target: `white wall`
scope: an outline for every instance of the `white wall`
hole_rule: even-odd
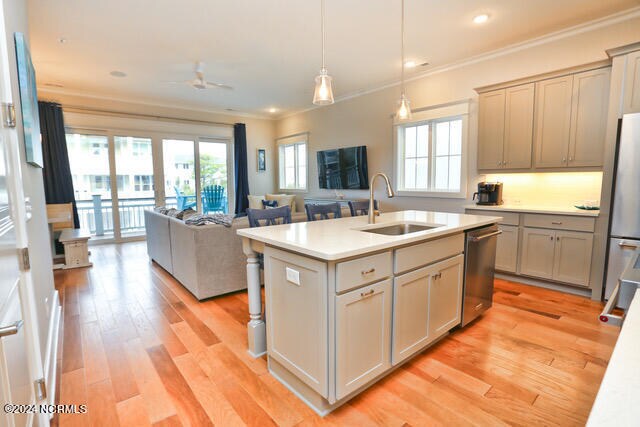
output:
[[[275,187],[276,169],[274,144],[275,134],[275,120],[265,119],[229,114],[222,114],[203,111],[172,108],[165,106],[142,104],[131,102],[86,96],[72,95],[50,91],[39,87],[38,96],[40,100],[57,102],[64,106],[83,107],[88,109],[113,111],[125,114],[140,114],[154,116],[168,117],[178,119],[195,120],[233,124],[234,123],[246,123],[247,140],[249,187],[252,194],[263,194],[273,192]],[[257,172],[257,148],[266,148],[267,172]],[[172,124],[166,121],[161,122],[157,121],[156,126],[165,129]],[[100,116],[95,116],[96,120],[100,122]],[[105,118],[104,122],[109,122]]]
[[[49,328],[50,304],[54,295],[54,285],[52,269],[52,259],[48,225],[46,219],[46,208],[43,181],[42,169],[27,164],[24,160],[24,137],[22,127],[18,81],[14,42],[14,32],[23,32],[28,41],[28,30],[26,6],[26,1],[4,1],[3,4],[8,42],[10,45],[8,50],[12,85],[12,97],[16,107],[22,169],[22,174],[25,196],[30,198],[32,206],[32,218],[27,223],[27,230],[29,238],[29,248],[37,314],[40,344],[42,351],[42,362],[45,366],[45,361]]]
[[[636,18],[563,38],[559,38],[518,51],[427,76],[408,83],[406,91],[414,109],[466,99],[472,99],[469,117],[469,141],[467,155],[468,179],[467,200],[451,199],[399,197],[387,201],[379,188],[377,195],[389,209],[413,208],[452,211],[462,211],[464,205],[468,204],[475,185],[481,177],[477,173],[476,161],[477,151],[477,95],[473,88],[507,81],[606,59],[605,49],[640,41],[640,19]],[[334,192],[318,189],[315,151],[331,148],[358,145],[367,145],[370,175],[379,171],[386,172],[391,178],[393,171],[393,152],[392,117],[399,97],[399,87],[395,86],[339,102],[333,105],[312,110],[278,120],[276,133],[278,137],[305,131],[309,131],[309,195],[330,197]],[[360,190],[344,190],[346,197],[368,197],[368,192]],[[339,86],[340,76],[334,75],[335,83]],[[434,43],[446,43],[446,40],[438,40]]]

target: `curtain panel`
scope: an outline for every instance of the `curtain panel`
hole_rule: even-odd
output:
[[[247,157],[247,149],[246,128],[244,123],[236,123],[234,126],[234,159],[235,181],[235,214],[244,215],[246,210],[249,206],[248,199],[249,191]]]
[[[60,105],[56,103],[39,101],[38,103],[43,152],[43,160],[44,164],[43,173],[46,204],[73,203],[73,216],[75,228],[79,228],[79,220],[75,201],[75,197],[66,142],[63,111]]]

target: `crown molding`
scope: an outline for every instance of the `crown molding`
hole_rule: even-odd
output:
[[[602,28],[632,19],[640,17],[640,5],[617,13],[540,36],[467,58],[438,66],[424,72],[415,74],[408,78],[404,78],[406,82],[416,81],[434,75],[461,68],[481,62],[493,59],[545,44]],[[335,103],[341,102],[400,85],[400,80],[392,80],[376,86],[348,93],[335,98]],[[327,106],[313,106],[281,115],[275,119],[280,120]]]
[[[43,93],[46,97],[47,94],[73,96],[97,100],[126,103],[127,104],[176,109],[195,112],[215,114],[232,117],[242,117],[273,121],[277,120],[279,117],[255,114],[238,111],[231,111],[213,109],[201,108],[186,104],[145,101],[133,101],[129,99],[93,94],[89,94],[85,92],[77,90],[62,88],[54,88],[42,86],[37,86],[37,94]]]

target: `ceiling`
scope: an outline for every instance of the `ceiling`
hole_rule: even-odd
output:
[[[167,104],[214,111],[232,110],[267,116],[269,108],[277,108],[275,115],[312,107],[313,83],[320,66],[320,1],[280,0],[111,0],[107,1],[67,0],[28,0],[31,50],[39,87],[77,93],[150,103]],[[639,5],[637,0],[406,0],[406,57],[431,64],[407,72],[420,72],[616,13]],[[400,0],[326,0],[326,65],[334,79],[334,94],[339,98],[398,80],[400,69]],[[233,91],[214,89],[203,91],[186,86],[162,83],[168,81],[191,79],[195,60],[206,63],[205,78],[233,86]],[[473,24],[473,16],[486,12],[491,18],[484,25]],[[109,74],[115,70],[127,73],[120,79]]]

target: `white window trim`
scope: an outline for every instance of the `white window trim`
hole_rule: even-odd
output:
[[[469,100],[465,100],[437,106],[430,107],[413,112],[411,120],[401,122],[394,119],[394,129],[393,133],[394,143],[394,175],[397,186],[396,195],[406,197],[443,198],[449,198],[466,199],[467,195],[467,159],[468,137],[469,130],[468,126],[469,104]],[[399,163],[405,159],[400,159],[400,155],[403,151],[401,146],[402,140],[401,133],[404,127],[436,122],[459,118],[462,120],[462,140],[460,189],[458,192],[440,191],[408,190],[403,188],[403,166]]]
[[[299,193],[307,193],[309,185],[309,171],[310,167],[309,160],[309,132],[303,132],[282,137],[276,139],[277,150],[276,151],[277,154],[278,192]],[[281,146],[294,145],[295,144],[305,144],[306,152],[306,168],[305,175],[306,173],[305,185],[304,187],[292,188],[283,188],[283,165],[281,162]],[[298,167],[297,162],[297,155],[295,157],[296,171]]]

